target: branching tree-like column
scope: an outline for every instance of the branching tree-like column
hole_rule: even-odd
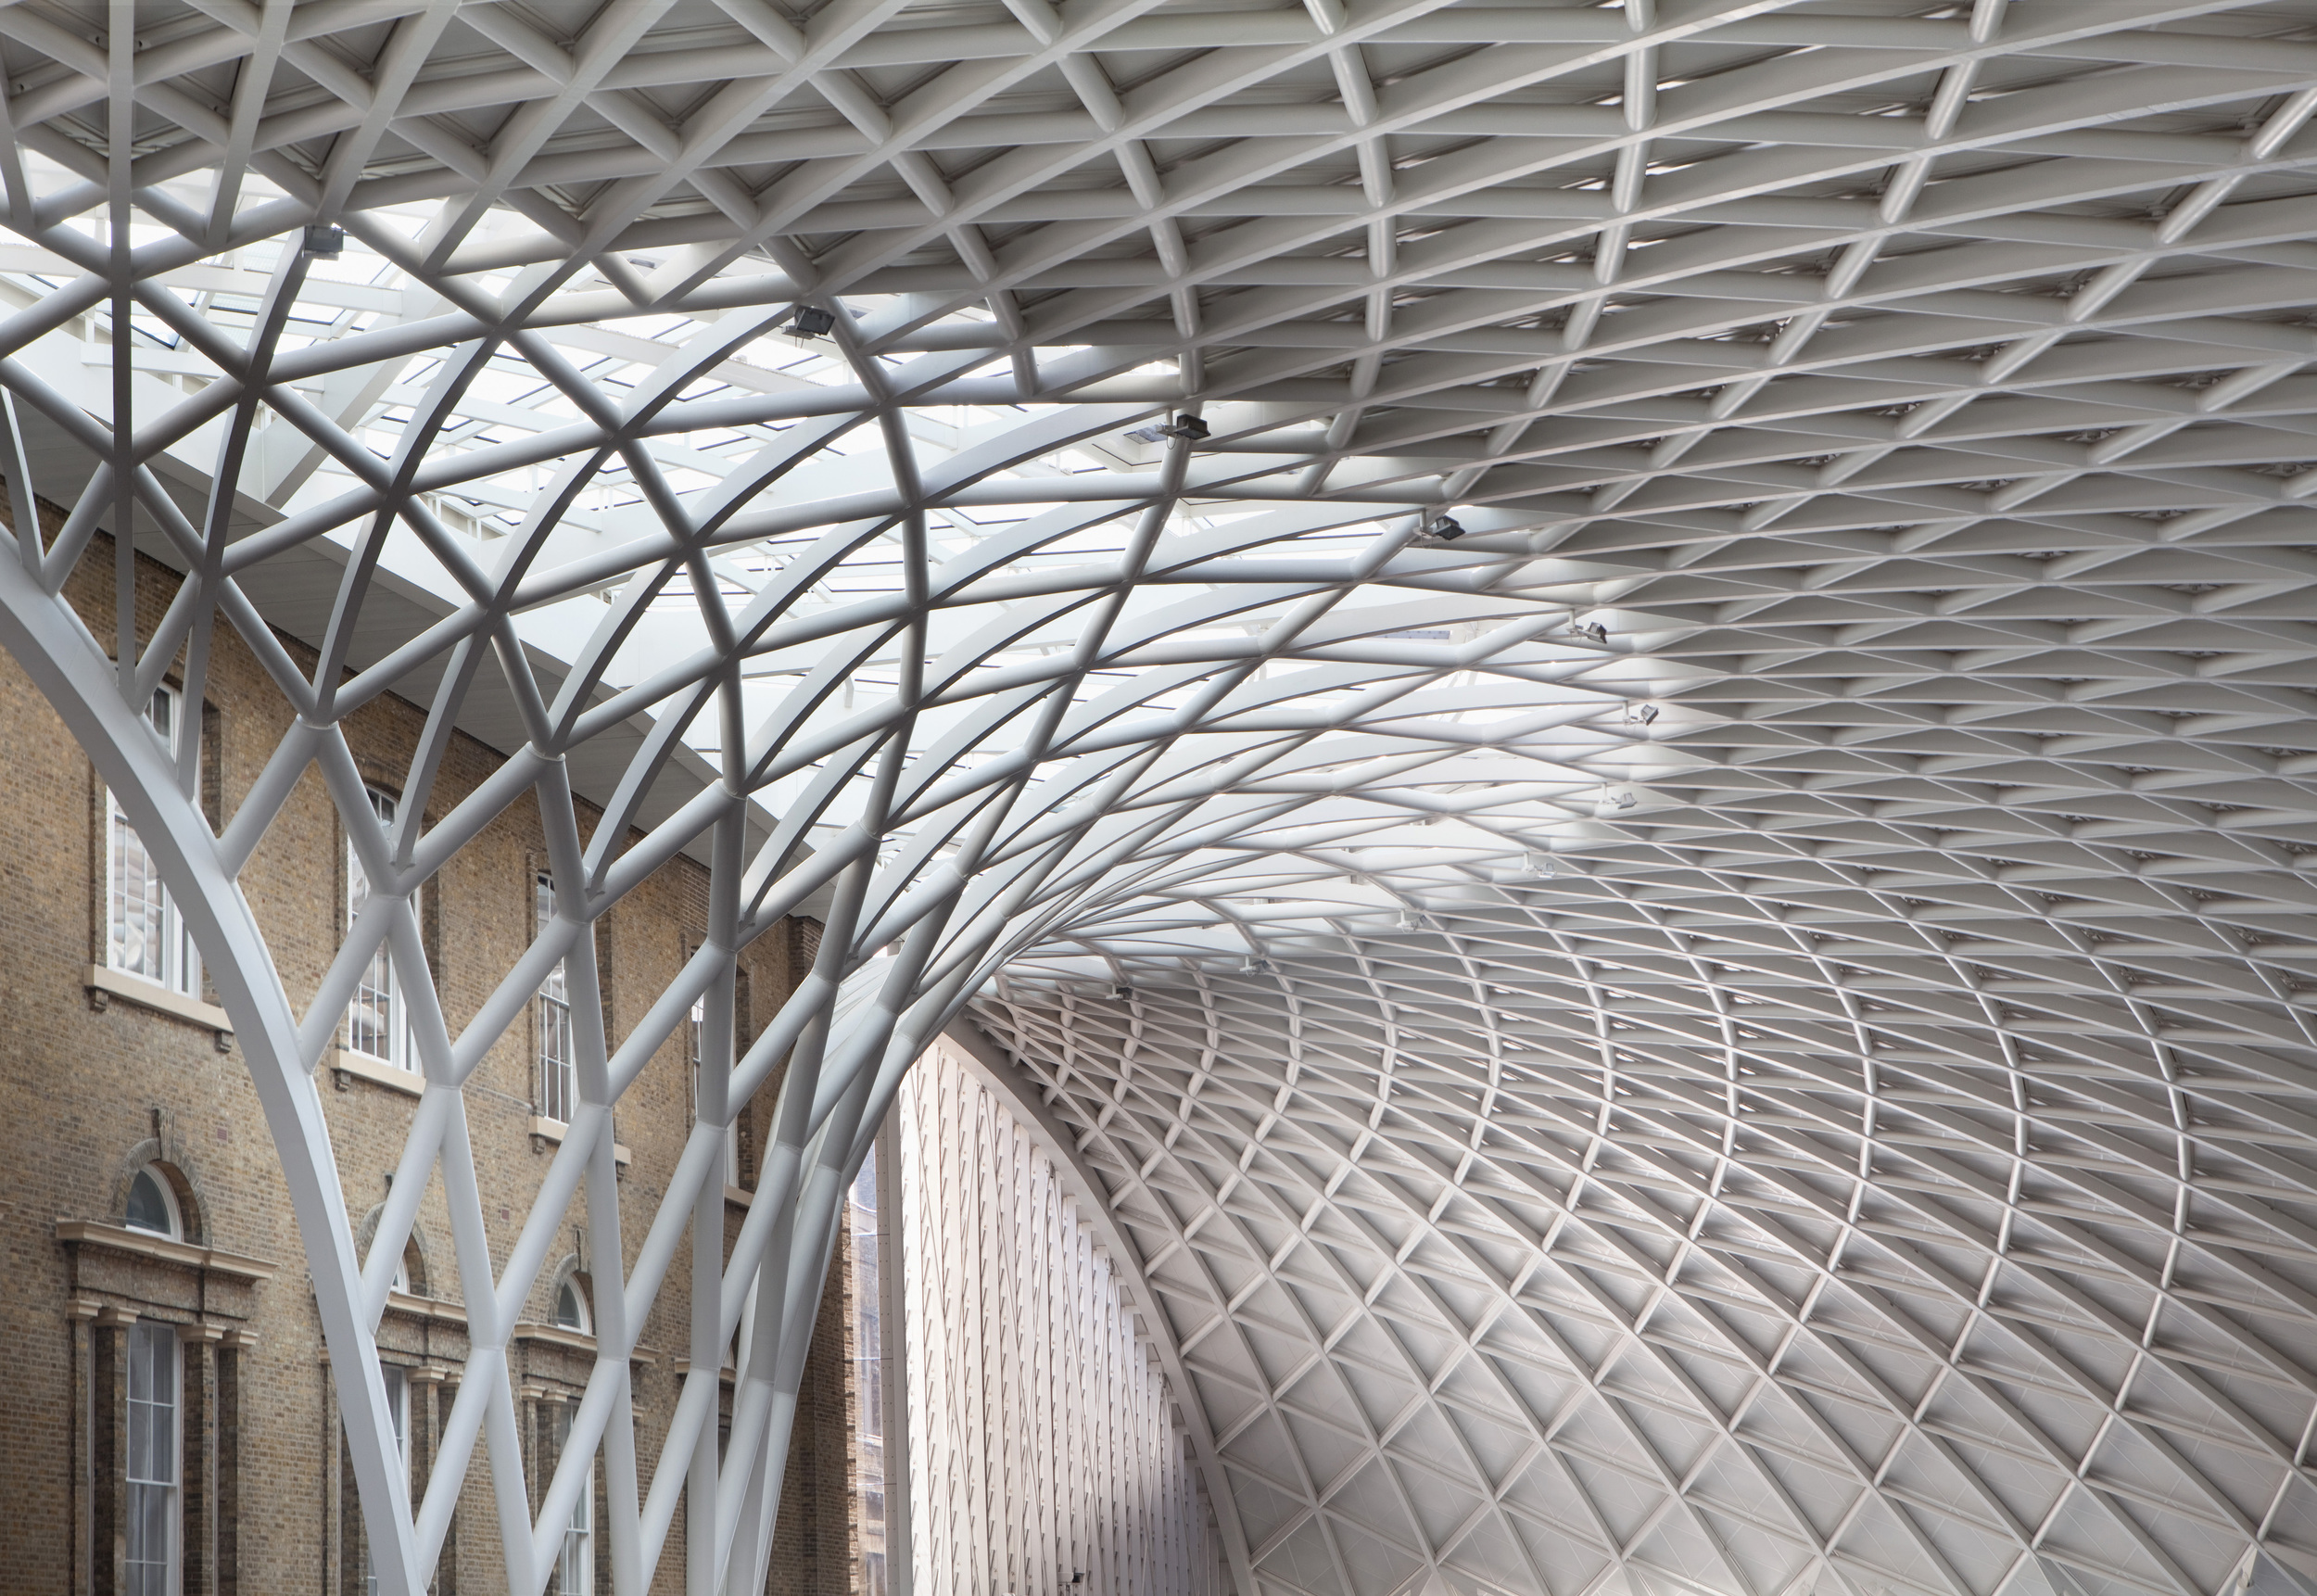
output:
[[[956,769],[920,735],[918,711],[977,662],[936,655],[926,631],[936,583],[924,542],[925,488],[890,379],[867,358],[856,362],[871,401],[790,436],[705,494],[654,493],[655,535],[613,550],[620,589],[559,687],[540,678],[513,615],[554,589],[605,581],[601,558],[559,570],[551,556],[566,505],[614,464],[651,486],[661,470],[639,442],[685,387],[788,315],[788,308],[731,317],[678,348],[616,406],[519,326],[558,286],[550,273],[469,314],[505,328],[443,347],[424,409],[356,492],[251,534],[233,519],[261,404],[352,461],[363,449],[278,380],[279,337],[310,262],[296,219],[285,234],[234,236],[236,247],[281,247],[259,337],[235,348],[146,281],[146,261],[93,259],[125,330],[146,310],[172,319],[228,372],[174,412],[136,420],[130,349],[117,337],[116,426],[95,422],[32,368],[6,364],[15,558],[0,568],[0,635],[65,719],[156,857],[237,1031],[294,1197],[342,1401],[376,1571],[386,1589],[424,1587],[478,1438],[489,1458],[502,1524],[510,1585],[538,1590],[600,1442],[610,1472],[610,1554],[617,1589],[641,1590],[688,1485],[688,1548],[696,1589],[761,1588],[803,1359],[846,1183],[908,1063],[1037,917],[1033,904],[1097,833],[1126,764],[1078,774],[1071,803],[1025,802],[1121,603],[1121,583],[1087,602],[1074,666],[998,696],[949,734],[968,749],[1011,726],[1011,759]],[[603,1259],[624,1258],[610,1122],[624,1090],[697,1003],[705,1010],[697,1124],[631,1273],[598,1286],[599,1359],[535,1523],[529,1511],[506,1356],[514,1320],[573,1205],[584,1210]],[[713,560],[757,489],[841,429],[881,426],[893,472],[876,508],[829,527],[797,564],[827,567],[880,540],[895,541],[907,576],[881,618],[749,725],[741,670],[779,627],[797,582],[728,609]],[[461,1094],[471,1073],[559,962],[572,972],[579,1087],[568,1132],[502,1268],[493,1269]],[[521,797],[539,802],[553,886],[554,917],[463,1031],[448,1030],[423,952],[416,896],[459,849]],[[366,1261],[357,1258],[311,1074],[381,947],[409,999],[424,1093]],[[438,1172],[446,1189],[474,1347],[427,1488],[411,1502],[395,1455],[373,1334],[423,1194]],[[477,376],[515,348],[589,417],[516,533],[483,549],[443,531],[420,500],[473,459],[442,448]],[[319,767],[371,890],[317,993],[287,993],[236,877],[307,768]],[[257,784],[214,833],[198,805],[197,716],[172,754],[143,713],[166,670],[181,669],[185,702],[198,703],[220,616],[264,663],[295,716]],[[609,1045],[598,995],[594,925],[678,850],[704,845],[712,859],[710,935],[621,1045]],[[646,1492],[628,1413],[628,1355],[671,1260],[691,1244],[691,1372]],[[332,530],[352,544],[311,672],[295,667],[237,579]],[[734,984],[738,953],[823,887],[833,889],[817,962],[764,1033],[735,1058]],[[415,536],[466,595],[435,626],[366,667],[350,668],[353,641],[395,537]],[[63,589],[100,527],[156,534],[186,575],[154,636],[134,627],[133,540],[120,538],[114,648],[85,627]],[[426,829],[424,798],[470,694],[489,677],[521,706],[527,740],[483,786]],[[347,717],[375,696],[435,678],[396,821],[375,817],[343,732]],[[724,1127],[788,1056],[757,1199],[728,1262],[722,1257]],[[689,577],[703,625],[700,652],[615,693],[611,667],[647,608]],[[21,416],[32,411],[98,459],[58,535],[43,539]],[[642,708],[655,718],[591,840],[583,842],[567,760]],[[224,421],[206,523],[187,520],[145,462],[209,413]],[[685,738],[707,722],[723,735],[714,780],[627,849],[642,803]],[[804,747],[797,734],[808,713],[876,652],[900,665],[891,699]],[[1147,556],[1180,488],[1187,451],[1178,443],[1135,515],[1129,561]],[[743,1348],[730,1447],[716,1448],[717,1369],[737,1329]],[[810,788],[777,815],[754,802],[775,780],[811,768]],[[940,381],[955,361],[901,378]],[[827,824],[849,792],[850,820]]]
[[[158,861],[242,1042],[297,1205],[381,1586],[416,1591],[429,1579],[476,1445],[489,1457],[511,1587],[539,1590],[600,1444],[606,1466],[614,1588],[641,1590],[683,1503],[693,1590],[761,1589],[806,1343],[846,1184],[909,1063],[1006,957],[1113,880],[1201,844],[1178,831],[1233,776],[1173,750],[1407,539],[1412,522],[1262,596],[1291,601],[1249,646],[1173,650],[1177,669],[1097,691],[1096,667],[1232,603],[1128,613],[1184,488],[1190,438],[1170,439],[1149,473],[1008,485],[1030,461],[1136,413],[1127,405],[1054,406],[921,463],[910,407],[980,397],[962,375],[981,356],[878,357],[879,327],[829,307],[842,379],[765,402],[682,397],[794,314],[794,283],[760,273],[729,297],[771,301],[707,321],[622,394],[601,388],[529,323],[567,318],[576,262],[523,272],[495,298],[462,279],[433,279],[437,316],[288,350],[283,338],[310,279],[324,195],[241,210],[222,245],[276,260],[247,339],[233,338],[156,280],[201,233],[122,169],[112,184],[115,240],[153,213],[182,222],[183,238],[131,251],[57,230],[32,234],[88,273],[16,319],[22,342],[110,302],[111,421],[96,419],[36,358],[1,362],[16,557],[0,569],[0,636],[64,717]],[[697,1004],[705,1016],[695,1127],[627,1278],[598,1286],[598,1360],[536,1519],[530,1512],[506,1353],[515,1319],[571,1210],[583,1211],[602,1258],[625,1258],[610,1121],[627,1088]],[[568,1132],[502,1265],[492,1265],[461,1089],[559,964],[571,978],[577,1087]],[[418,897],[453,855],[522,798],[540,805],[554,913],[465,1028],[449,1031],[424,955]],[[373,1242],[358,1259],[311,1076],[381,949],[407,1001],[424,1094]],[[395,1455],[374,1334],[423,1194],[438,1173],[446,1189],[473,1349],[423,1495],[411,1501]],[[286,992],[237,877],[306,770],[319,769],[370,890],[316,992]],[[260,778],[214,832],[198,804],[198,718],[168,748],[145,714],[166,672],[198,703],[221,621],[260,659],[292,716]],[[641,882],[683,850],[709,856],[711,918],[705,942],[616,1048],[601,1012],[594,926]],[[629,1420],[628,1357],[672,1260],[690,1245],[690,1369],[662,1454],[647,1471]],[[740,1054],[732,1007],[739,953],[817,893],[829,905],[817,961],[766,1030]],[[293,386],[416,353],[432,372],[386,458]],[[310,670],[294,662],[243,585],[328,542],[344,552]],[[348,716],[387,691],[423,703],[428,716],[391,821],[376,817],[343,731]],[[514,707],[525,735],[500,768],[428,828],[426,800],[454,731],[481,692]],[[757,1197],[728,1261],[719,1160],[727,1125],[787,1057]],[[514,448],[464,447],[482,380],[518,368],[582,418]],[[348,491],[252,522],[260,422],[275,446],[289,428],[356,478]],[[441,495],[535,464],[552,468],[509,530],[481,541],[441,522]],[[665,437],[802,412],[705,488],[674,484]],[[1062,502],[945,561],[928,547],[928,507],[979,488],[985,501]],[[158,323],[217,369],[199,392],[155,408],[133,338]],[[869,483],[842,496],[778,502],[784,478],[858,428]],[[119,531],[110,644],[77,615],[64,589],[101,532]],[[570,763],[648,722],[592,834],[583,836]],[[1009,568],[1042,548],[1117,522],[1110,551],[1024,597]],[[198,434],[216,437],[204,516],[186,516],[150,463]],[[446,595],[432,621],[377,644],[374,614],[412,566],[435,572]],[[633,485],[650,524],[621,538],[579,525],[573,508],[613,475]],[[597,592],[591,633],[559,659],[525,630],[525,616]],[[803,602],[848,563],[875,557],[898,566],[889,588],[851,609]],[[185,573],[150,637],[134,625],[138,544]],[[670,816],[647,824],[646,807],[686,754],[709,771]],[[718,1367],[737,1330],[742,1349],[730,1444],[717,1448]],[[420,276],[407,243],[373,219],[340,209],[336,222]],[[674,608],[688,617],[687,652],[639,648],[642,632]],[[71,499],[61,530],[44,538],[38,502],[52,489]],[[1035,634],[1039,664],[991,670],[992,656]],[[788,557],[741,570],[734,553],[786,536]],[[1360,519],[1358,509],[1287,513],[1294,527]],[[891,688],[853,709],[854,686],[882,666]],[[87,459],[44,485],[34,458]],[[939,626],[941,612],[973,605],[974,627]]]
[[[1424,938],[1477,901],[1518,909],[1473,945],[1661,951],[1703,961],[1666,905],[1727,898],[1803,957],[1835,1048],[1862,1059],[1861,1192],[1886,1102],[1868,1008],[1845,982],[1891,925],[1891,988],[1981,1019],[2007,1084],[1997,1190],[2017,1209],[2032,1152],[2034,1057],[1991,993],[1988,918],[2036,926],[2007,956],[2070,1036],[2115,1009],[2134,1048],[2085,1058],[2165,1107],[2086,1100],[2167,1149],[2140,1221],[2191,1249],[2218,1137],[2184,1083],[2223,1054],[2257,1104],[2306,1096],[2302,881],[2306,644],[2287,606],[2309,586],[2305,264],[2317,68],[2279,0],[1983,0],[1903,16],[1768,0],[1509,6],[1406,0],[1170,10],[1161,0],[1013,0],[985,23],[898,0],[605,4],[561,40],[512,6],[0,5],[0,449],[15,557],[0,549],[0,639],[63,716],[159,866],[238,1032],[298,1207],[381,1589],[423,1590],[478,1445],[490,1462],[510,1590],[536,1593],[600,1447],[614,1588],[639,1596],[683,1509],[690,1596],[760,1589],[808,1331],[845,1184],[912,1058],[1003,967],[1038,975],[996,1007],[1058,1095],[1104,1057],[1118,1092],[1060,1106],[1146,1174],[1190,1155],[1125,1121],[1153,1016],[1226,1013],[1138,997],[1134,981],[1253,979],[1272,1009],[1303,1002],[1292,960]],[[535,1518],[507,1370],[513,1324],[571,1211],[624,1260],[610,1116],[695,1004],[704,1016],[697,1122],[626,1276],[598,1284],[599,1362]],[[424,1096],[368,1252],[355,1251],[310,1074],[381,951],[408,997]],[[571,974],[577,1087],[568,1132],[511,1245],[485,1227],[462,1089],[559,965]],[[537,799],[553,910],[526,953],[454,1034],[424,959],[419,895],[500,814]],[[374,1334],[423,1194],[442,1180],[475,1350],[418,1501],[397,1468]],[[286,992],[237,880],[305,771],[319,769],[370,892],[316,991]],[[708,935],[616,1047],[601,1013],[594,927],[679,853],[709,862]],[[204,817],[198,716],[165,744],[145,716],[165,677],[197,705],[223,626],[269,674],[289,728],[233,814]],[[2180,972],[2076,938],[2013,875],[2172,917],[2158,944],[2216,948],[2193,1023],[2135,985]],[[661,1456],[638,1456],[627,1356],[687,1245],[690,1371]],[[745,1052],[732,1013],[742,950],[808,901],[827,928],[815,968]],[[388,692],[426,713],[392,821],[375,816],[342,728]],[[757,1197],[726,1260],[719,1172],[726,1128],[788,1058]],[[2182,1470],[2197,1514],[2254,1547],[2305,1498],[2307,1445],[2243,1438],[2284,1483],[2252,1508]],[[2065,1501],[2098,1495],[2097,1452],[2139,1424],[2112,1387],[2062,1372],[2098,1411],[2088,1441],[2038,1443]],[[1495,966],[1426,948],[1374,998],[1380,1027]],[[460,727],[489,724],[505,765],[427,825],[427,796]],[[1734,1159],[1745,1034],[1717,996],[1711,1023]],[[1643,1045],[1595,1035],[1603,1143]],[[1988,1510],[2028,1568],[2060,1508],[2013,1501]],[[67,584],[108,547],[116,614],[82,620]],[[158,626],[136,624],[139,553],[184,574]],[[2209,1596],[2222,1585],[2146,1552],[2135,1589]],[[1922,699],[1967,675],[1989,697],[1951,724]],[[1657,1463],[1670,1522],[1692,1523],[1692,1470]],[[741,1342],[730,1445],[717,1445],[718,1365]],[[2266,1207],[2240,1219],[2289,1254],[2308,1227]],[[2096,1538],[2132,1542],[2139,1509],[2099,1497]],[[1269,1127],[1304,1078],[1293,1032],[1275,1101],[1249,1111]],[[1862,849],[1907,860],[1906,893],[1867,881]],[[1442,1176],[1489,1167],[1485,1114]],[[2260,927],[2238,947],[2217,902],[2243,893]],[[1353,1081],[1389,1108],[1391,1049]],[[1617,866],[1551,889],[1561,853]],[[1817,1569],[1852,1554],[1796,1516]],[[2254,1349],[2298,1402],[2310,1372]],[[1610,1001],[1590,972],[1569,1001],[1598,1018]],[[2273,1266],[2228,1260],[2263,1302]]]
[[[279,338],[309,265],[297,219],[269,238],[236,230],[235,247],[281,247],[258,337],[236,348],[145,280],[149,263],[116,253],[90,261],[115,304],[115,426],[92,420],[32,368],[7,363],[16,557],[0,569],[0,627],[153,851],[236,1028],[278,1147],[306,1244],[379,1578],[390,1590],[424,1588],[478,1438],[488,1454],[503,1525],[531,1526],[506,1356],[514,1319],[575,1203],[609,1259],[624,1258],[610,1121],[625,1089],[696,1003],[706,1012],[698,1123],[632,1272],[598,1288],[599,1359],[533,1529],[505,1537],[509,1583],[538,1590],[600,1442],[609,1468],[614,1585],[639,1590],[669,1532],[681,1487],[695,1588],[761,1588],[803,1358],[846,1182],[908,1063],[1035,917],[1024,912],[1099,828],[1119,766],[1079,777],[1074,804],[1023,804],[1120,607],[1121,585],[1088,602],[1075,666],[997,697],[950,736],[967,748],[1012,725],[1011,760],[956,770],[919,734],[917,710],[976,663],[935,656],[926,632],[935,585],[924,536],[926,491],[892,382],[872,359],[856,361],[869,402],[797,431],[706,493],[674,494],[639,441],[687,386],[788,315],[788,308],[729,317],[669,354],[653,376],[614,405],[520,326],[560,285],[550,272],[467,314],[501,329],[445,346],[424,409],[356,492],[238,538],[231,507],[247,486],[250,428],[261,404],[350,461],[363,449],[278,379]],[[798,564],[828,566],[890,538],[908,573],[888,613],[850,652],[834,651],[752,727],[741,676],[787,610],[778,586],[735,612],[725,604],[713,558],[759,488],[846,425],[881,426],[893,472],[874,508],[830,526]],[[572,972],[579,1086],[569,1129],[503,1268],[493,1269],[460,1090],[559,962]],[[416,896],[460,848],[521,797],[536,796],[546,823],[554,918],[465,1029],[449,1032],[423,954]],[[409,998],[424,1093],[366,1261],[356,1257],[311,1073],[380,947]],[[398,1469],[373,1335],[422,1195],[437,1172],[447,1191],[474,1349],[424,1498],[410,1501]],[[519,531],[483,550],[443,531],[421,502],[473,458],[442,448],[477,376],[513,348],[589,416]],[[305,769],[319,767],[371,890],[318,992],[285,992],[236,876]],[[215,834],[198,806],[197,716],[171,755],[143,714],[164,671],[182,667],[185,701],[197,703],[220,616],[266,665],[295,717],[258,783]],[[704,843],[712,858],[710,935],[623,1045],[609,1046],[599,999],[593,927],[678,850]],[[559,688],[540,678],[513,616],[556,588],[603,583],[601,559],[558,570],[551,556],[566,505],[615,463],[650,488],[660,528],[613,551],[621,589]],[[627,1358],[670,1261],[691,1243],[691,1372],[645,1495],[628,1413]],[[237,581],[329,530],[352,543],[311,673],[295,667]],[[834,888],[817,962],[770,1026],[737,1058],[732,1005],[736,955],[822,887]],[[186,576],[153,637],[134,627],[133,540],[120,538],[114,649],[82,624],[63,589],[100,527],[149,527]],[[394,538],[411,535],[457,578],[465,601],[375,665],[349,670],[353,640]],[[489,675],[520,704],[528,739],[490,779],[428,830],[424,799],[470,693]],[[436,676],[396,821],[375,817],[342,729],[361,704]],[[127,334],[144,311],[171,320],[228,373],[175,411],[137,421]],[[790,1058],[756,1202],[727,1263],[720,1155],[726,1125],[784,1055]],[[626,692],[610,691],[610,668],[646,608],[689,577],[703,625],[701,652]],[[64,430],[98,460],[58,536],[43,540],[21,421],[27,409]],[[583,842],[567,763],[574,751],[642,708],[656,717],[591,841]],[[224,421],[206,523],[187,521],[145,462],[210,414]],[[708,721],[723,733],[715,779],[632,847],[620,848],[681,740]],[[806,713],[879,650],[900,664],[893,696],[808,747],[796,735]],[[1136,515],[1129,562],[1147,555],[1180,487],[1187,450],[1178,443]],[[730,1447],[716,1449],[717,1369],[737,1328],[744,1348]],[[775,780],[812,767],[804,799],[771,816],[752,802]],[[842,794],[866,790],[833,837],[807,841]],[[940,381],[956,362],[935,361],[900,381]]]

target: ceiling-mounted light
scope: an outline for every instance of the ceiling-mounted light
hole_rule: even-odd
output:
[[[1608,635],[1605,625],[1598,621],[1590,622],[1579,622],[1573,612],[1567,633],[1572,636],[1588,640],[1597,644],[1606,644]]]
[[[1185,413],[1177,416],[1171,424],[1161,421],[1154,421],[1124,432],[1121,436],[1131,441],[1153,445],[1178,438],[1196,443],[1211,437],[1211,430],[1204,421],[1196,415]]]
[[[800,336],[816,337],[827,335],[833,330],[836,321],[833,311],[820,306],[799,306],[796,310],[791,323],[792,330]]]
[[[1555,865],[1552,855],[1549,853],[1531,851],[1524,855],[1524,874],[1530,879],[1540,880],[1551,880],[1555,874]]]
[[[342,227],[332,224],[310,224],[304,227],[301,252],[307,256],[326,259],[336,259],[343,250],[344,234]]]
[[[1628,723],[1646,727],[1654,723],[1660,713],[1658,707],[1652,703],[1628,704],[1627,711],[1627,719]]]
[[[1608,794],[1608,800],[1614,807],[1621,811],[1629,810],[1634,807],[1638,800],[1632,791],[1625,791]]]
[[[1464,535],[1465,530],[1458,521],[1451,517],[1444,515],[1432,522],[1428,529],[1432,535],[1444,540],[1453,540]]]

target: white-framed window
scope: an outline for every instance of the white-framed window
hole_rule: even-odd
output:
[[[388,1410],[398,1455],[407,1463],[408,1457],[409,1415],[408,1411],[409,1387],[406,1369],[389,1365],[383,1370]]]
[[[179,1380],[179,1341],[172,1326],[141,1320],[130,1327],[128,1337],[125,1586],[127,1596],[178,1596],[180,1574],[180,1508],[178,1484]]]
[[[595,1483],[594,1464],[591,1459],[585,1478],[576,1498],[556,1565],[554,1596],[591,1596],[593,1586],[592,1506]],[[568,1443],[576,1404],[564,1403],[556,1407],[554,1423],[558,1457]]]
[[[197,996],[202,984],[198,955],[178,909],[163,883],[157,864],[110,792],[107,795],[107,917],[106,962],[111,969],[149,980],[173,992]],[[172,754],[183,733],[180,698],[174,688],[157,689],[146,716]]]
[[[554,1304],[554,1323],[559,1327],[583,1333],[591,1332],[591,1316],[586,1298],[576,1279],[567,1276],[558,1285]]]
[[[576,1102],[573,1016],[565,964],[560,960],[543,982],[537,999],[539,1056],[539,1113],[547,1119],[569,1122]],[[547,934],[554,919],[554,898],[551,876],[541,872],[535,877],[536,928],[539,935]]]
[[[127,1228],[174,1239],[183,1239],[184,1231],[181,1209],[171,1184],[149,1166],[139,1170],[132,1181],[125,1210],[124,1222]]]
[[[579,1496],[572,1500],[572,1522],[563,1527],[563,1557],[556,1558],[556,1596],[589,1596],[595,1588],[595,1463],[586,1465],[586,1483],[579,1488]],[[555,1425],[567,1437],[572,1426],[572,1404],[563,1404]]]
[[[409,1384],[407,1371],[399,1366],[386,1365],[382,1368],[389,1419],[397,1454],[407,1473],[409,1455]],[[379,1583],[366,1534],[362,1545],[362,1578],[365,1596],[377,1596]]]
[[[346,1019],[346,1047],[399,1069],[416,1070],[419,1064],[411,1042],[409,1003],[386,943],[382,941],[361,976]],[[370,882],[349,836],[347,846],[348,928],[351,927],[369,899]],[[398,815],[398,799],[374,788],[366,789],[374,817],[390,827]],[[416,910],[419,897],[413,893],[411,905]]]
[[[694,1001],[690,1015],[690,1054],[696,1118],[700,1098],[700,1085],[704,1046],[705,1002],[704,998]],[[740,1180],[739,1136],[737,1115],[725,1126],[723,1181],[728,1186],[738,1186]]]
[[[592,1596],[595,1590],[595,1461],[591,1456],[577,1494],[572,1501],[572,1514],[563,1524],[563,1545],[556,1552],[556,1577],[548,1588],[550,1596]],[[572,1437],[572,1416],[580,1409],[576,1401],[557,1401],[547,1409],[547,1420],[556,1440],[556,1463],[559,1466]],[[575,1290],[569,1281],[563,1281],[563,1290]]]

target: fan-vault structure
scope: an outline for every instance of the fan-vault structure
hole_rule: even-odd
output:
[[[298,1206],[382,1590],[422,1590],[469,1461],[489,1456],[511,1588],[532,1590],[600,1446],[613,1588],[639,1591],[673,1533],[699,1590],[759,1589],[782,1437],[840,1197],[910,1060],[974,1001],[1141,1272],[1242,1593],[2192,1596],[2317,1590],[2317,1202],[2312,1202],[2311,727],[2317,7],[2300,0],[1070,1],[30,1],[0,9],[0,377],[13,548],[0,563],[0,637],[56,703],[161,863],[247,1054]],[[573,969],[581,1100],[536,1211],[497,1235],[469,1196],[461,1083],[559,959]],[[309,1072],[379,947],[412,995],[426,1095],[375,1240],[357,1257]],[[495,813],[536,795],[551,837],[553,925],[458,1033],[430,999],[414,894]],[[371,1334],[428,1175],[448,1187],[475,1353],[428,1488],[412,1501],[395,1474]],[[568,1210],[628,1272],[598,1295],[598,1373],[536,1520],[494,1358]],[[234,878],[300,771],[327,777],[371,894],[321,991],[285,993]],[[197,688],[220,626],[264,657],[297,725],[218,831],[140,712],[166,671]],[[614,1037],[588,1002],[594,922],[679,851],[715,871],[712,936],[659,1005]],[[710,1056],[690,1155],[647,1236],[620,1240],[608,1119],[635,1067],[701,1001]],[[624,1412],[630,1325],[690,1245],[694,1377],[665,1451],[639,1457]],[[731,950],[800,906],[825,919],[820,965],[775,1027],[734,1057]],[[715,1257],[721,1122],[788,1056],[779,1135],[740,1248]],[[185,578],[160,625],[82,624],[59,594],[92,548],[135,546]],[[337,728],[389,691],[429,709],[399,822],[376,820]],[[426,828],[423,794],[454,728],[508,753],[501,778]],[[736,1330],[745,1341],[730,1446],[713,1445],[714,1369]]]

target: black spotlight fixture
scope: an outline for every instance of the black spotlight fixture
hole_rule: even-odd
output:
[[[1204,441],[1211,436],[1211,429],[1199,416],[1184,413],[1178,415],[1172,424],[1159,429],[1162,436],[1195,442]]]
[[[817,306],[801,306],[796,309],[791,323],[793,331],[800,336],[814,337],[825,336],[833,330],[836,316],[830,310]]]
[[[1462,537],[1465,530],[1456,519],[1444,515],[1433,522],[1429,529],[1432,535],[1443,540],[1453,540]]]
[[[343,229],[334,224],[309,224],[304,228],[301,253],[310,257],[335,259],[341,255],[344,240]]]

